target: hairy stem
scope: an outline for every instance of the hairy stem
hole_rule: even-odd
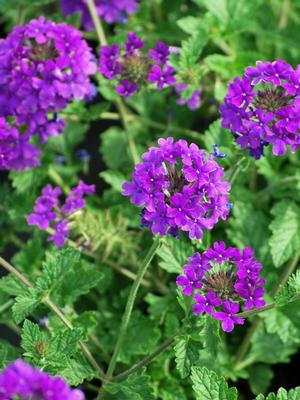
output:
[[[46,296],[43,300],[44,304],[48,306],[51,311],[61,320],[68,329],[73,329],[73,325],[57,306]],[[1,257],[0,258],[0,265],[13,275],[19,280],[27,286],[27,287],[31,288],[34,286],[27,279],[25,276],[18,271],[14,267]],[[99,374],[99,378],[102,380],[109,381],[105,377],[104,371],[102,369],[92,355],[87,347],[83,341],[80,341],[79,343],[82,350],[88,360],[92,366],[96,369]]]
[[[160,354],[163,352],[173,344],[175,340],[175,338],[181,334],[181,332],[178,332],[163,342],[159,347],[146,357],[137,363],[127,370],[112,378],[113,381],[119,381],[125,379],[126,377],[151,363],[153,359],[154,359]]]
[[[262,322],[262,318],[258,318],[249,329],[242,342],[237,352],[235,359],[235,365],[238,365],[243,359],[247,353],[253,336],[258,328]],[[296,268],[300,258],[300,250],[294,257],[287,265],[278,283],[271,293],[271,297],[274,298],[278,293]],[[269,310],[275,307],[275,304],[271,304],[260,309],[245,311],[247,312],[236,314],[240,317],[251,316],[258,314],[261,312]],[[297,300],[300,298],[300,294],[299,294],[292,300]]]
[[[94,24],[99,41],[101,45],[102,46],[107,45],[107,41],[105,35],[105,33],[100,20],[98,16],[98,13],[95,4],[94,0],[87,0],[87,5],[92,19]]]
[[[123,316],[118,338],[115,346],[111,361],[108,368],[107,372],[107,376],[112,377],[117,363],[117,359],[119,355],[127,330],[128,326],[131,316],[134,304],[137,294],[139,288],[141,284],[141,281],[156,252],[160,245],[160,237],[156,236],[152,245],[144,260],[141,264],[138,270],[136,278],[132,286],[128,297],[127,302]]]

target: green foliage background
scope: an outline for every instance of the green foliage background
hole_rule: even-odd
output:
[[[180,56],[171,61],[179,70],[179,77],[196,89],[201,85],[204,89],[202,106],[196,113],[176,105],[176,97],[170,88],[161,92],[142,91],[127,101],[127,125],[122,127],[115,105],[116,95],[112,85],[99,75],[95,78],[99,95],[93,104],[78,102],[72,104],[62,114],[68,123],[65,132],[44,146],[41,166],[33,170],[9,173],[9,179],[2,178],[0,186],[0,250],[2,255],[14,253],[10,261],[33,285],[30,289],[9,274],[0,280],[0,321],[22,338],[19,347],[0,339],[0,368],[21,355],[34,365],[51,373],[64,376],[71,385],[81,385],[92,399],[99,373],[83,355],[81,345],[86,344],[101,367],[105,369],[113,352],[126,302],[132,281],[152,242],[151,233],[140,229],[140,212],[121,195],[121,184],[130,178],[134,165],[128,144],[129,133],[140,155],[160,137],[172,136],[196,143],[210,152],[214,143],[229,156],[220,161],[229,177],[237,163],[241,163],[241,171],[235,178],[231,191],[232,212],[227,221],[220,223],[200,241],[169,238],[164,239],[142,283],[119,357],[116,374],[120,374],[143,359],[171,337],[171,344],[148,364],[122,379],[105,383],[103,389],[104,399],[133,400],[242,399],[295,400],[300,398],[300,388],[265,395],[275,384],[273,366],[279,363],[288,363],[300,347],[300,302],[290,302],[300,293],[300,276],[298,268],[300,254],[300,153],[277,158],[268,150],[262,159],[255,161],[242,153],[234,144],[231,135],[219,125],[218,102],[222,102],[228,82],[258,60],[284,59],[295,67],[300,63],[299,33],[300,25],[300,2],[296,0],[142,0],[137,14],[130,19],[128,25],[104,26],[109,43],[123,43],[127,31],[136,31],[150,48],[159,40],[180,48]],[[192,317],[189,303],[176,289],[175,280],[187,257],[210,246],[216,239],[241,248],[251,245],[264,268],[268,302],[276,301],[277,308],[249,318],[229,336],[221,332],[218,323],[208,317]],[[76,240],[69,242],[69,248],[59,251],[46,241],[46,236],[27,225],[25,217],[30,213],[42,187],[47,183],[58,184],[66,191],[78,182],[78,176],[98,185],[99,193],[89,201],[87,209],[76,220]],[[49,0],[0,0],[1,21],[7,33],[16,24],[42,15],[63,22],[57,2]],[[75,158],[75,150],[89,144],[94,148],[99,145],[99,152],[93,155],[90,165]],[[72,326],[66,326],[49,307],[48,299],[61,309]],[[97,52],[98,45],[96,33],[84,33]],[[67,161],[59,166],[55,161],[57,155],[63,155]],[[71,16],[67,22],[78,26],[78,16]],[[38,320],[49,317],[45,326],[38,325]],[[100,165],[97,160],[102,160],[104,168],[94,170]],[[243,390],[245,381],[249,390]]]

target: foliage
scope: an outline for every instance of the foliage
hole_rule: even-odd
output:
[[[258,400],[299,400],[300,391],[290,379],[283,390],[276,365],[284,363],[292,376],[291,359],[300,354],[300,269],[300,151],[275,158],[268,146],[261,160],[254,160],[236,145],[229,131],[221,127],[219,109],[230,81],[258,60],[283,59],[295,67],[300,63],[299,33],[300,23],[300,1],[228,0],[140,0],[139,11],[124,24],[103,25],[108,43],[122,46],[128,32],[136,32],[144,39],[147,50],[161,40],[173,47],[170,64],[177,69],[177,78],[189,87],[182,95],[186,101],[193,91],[202,88],[201,107],[194,112],[176,103],[178,96],[171,87],[161,91],[144,89],[131,98],[120,100],[111,83],[98,72],[93,78],[95,98],[72,102],[59,116],[67,122],[64,132],[41,145],[42,154],[40,167],[23,171],[0,172],[0,253],[21,275],[6,273],[0,261],[0,369],[19,357],[50,374],[63,376],[70,385],[81,386],[87,398],[96,398],[100,386],[104,399],[133,400],[231,400],[251,398]],[[160,239],[140,286],[133,296],[134,304],[117,358],[113,378],[102,376],[110,364],[126,313],[126,304],[153,242],[151,231],[141,228],[141,212],[122,195],[122,184],[130,179],[136,160],[160,138],[169,136],[195,143],[211,154],[214,143],[226,157],[215,160],[224,168],[225,178],[231,180],[230,201],[233,205],[228,219],[217,224],[213,230],[206,230],[201,240],[191,240],[182,232],[178,238],[169,235]],[[266,281],[265,299],[272,309],[245,318],[245,323],[229,335],[221,331],[220,324],[209,315],[195,317],[191,309],[192,297],[183,296],[175,283],[189,257],[221,240],[240,249],[251,246],[263,268],[261,274]],[[89,199],[84,209],[76,213],[70,222],[73,235],[64,248],[57,250],[47,239],[47,233],[27,224],[26,219],[45,185],[61,186],[65,197],[80,179],[96,186],[96,195]],[[57,22],[65,21],[80,28],[78,15],[62,17],[58,3],[51,0],[0,0],[0,14],[4,37],[13,27],[43,15]],[[98,57],[98,39],[96,30],[83,33]]]

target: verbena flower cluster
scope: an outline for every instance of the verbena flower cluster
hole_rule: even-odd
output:
[[[206,313],[213,315],[215,319],[222,321],[222,329],[226,332],[231,332],[234,328],[234,324],[243,324],[245,320],[236,316],[242,306],[244,310],[263,307],[266,302],[261,298],[264,294],[263,287],[266,281],[260,277],[260,273],[262,266],[254,256],[254,251],[250,248],[246,247],[242,253],[236,248],[230,247],[226,248],[225,242],[215,242],[213,248],[209,248],[201,254],[196,252],[191,258],[188,258],[189,263],[183,266],[184,274],[177,278],[177,285],[182,288],[183,294],[187,296],[193,295],[195,303],[192,308],[196,316]]]
[[[175,91],[179,96],[176,102],[177,104],[182,106],[185,105],[192,111],[194,111],[201,107],[201,95],[203,91],[202,87],[198,90],[194,90],[190,96],[186,100],[183,95],[185,90],[189,88],[188,84],[182,83],[180,84],[176,84],[175,89]]]
[[[75,212],[85,207],[86,203],[84,197],[92,195],[95,191],[95,185],[87,185],[81,180],[78,185],[72,189],[70,193],[67,197],[64,204],[60,206],[59,198],[62,194],[61,188],[57,187],[53,188],[50,184],[42,189],[42,195],[35,201],[34,212],[27,217],[27,221],[29,225],[36,225],[42,230],[47,230],[54,224],[54,233],[47,239],[50,241],[54,241],[56,247],[63,247],[70,233],[70,225],[69,223],[72,216]]]
[[[286,61],[278,60],[273,62],[257,62],[255,67],[247,67],[242,78],[236,77],[229,86],[224,105],[220,107],[223,128],[230,128],[238,144],[243,148],[249,150],[251,156],[258,160],[263,155],[264,147],[271,143],[273,154],[283,156],[289,146],[293,153],[300,147],[300,66],[295,71]]]
[[[120,46],[115,44],[111,46],[103,46],[100,51],[100,65],[99,70],[105,77],[111,80],[117,79],[119,83],[116,88],[116,92],[123,97],[128,97],[134,94],[143,86],[147,86],[152,83],[160,90],[168,86],[175,84],[176,80],[174,74],[176,71],[167,64],[170,53],[169,47],[162,42],[158,42],[155,49],[149,50],[148,54],[141,51],[144,47],[144,43],[142,39],[138,38],[134,31],[128,34],[128,39],[124,45],[124,51],[121,52]]]
[[[138,4],[136,0],[95,0],[95,4],[99,17],[109,24],[116,22],[126,23],[128,16],[135,14],[138,8]],[[66,16],[79,12],[81,15],[81,24],[85,30],[92,30],[94,27],[87,5],[87,0],[61,0],[61,7],[63,15]]]
[[[27,364],[22,360],[18,359],[1,372],[0,377],[0,400],[21,399],[27,400],[31,399],[50,400],[84,400],[84,395],[81,391],[76,389],[74,390],[69,387],[65,380],[59,377],[54,377],[31,366]]]
[[[66,107],[68,103],[74,99],[80,100],[93,95],[94,88],[89,79],[90,75],[96,73],[96,64],[91,50],[79,31],[65,23],[57,24],[52,21],[46,21],[43,16],[37,20],[33,20],[26,25],[16,27],[5,39],[0,41],[0,163],[0,168],[11,169],[22,169],[38,165],[39,150],[30,143],[31,138],[37,135],[42,143],[46,142],[47,138],[61,133],[64,127],[63,121],[59,119],[57,113]]]
[[[143,162],[136,165],[132,178],[132,182],[126,182],[123,186],[123,195],[131,197],[131,202],[137,206],[144,206],[142,214],[142,225],[149,227],[154,234],[165,235],[169,233],[177,236],[179,229],[188,233],[191,239],[200,239],[203,235],[203,229],[212,229],[219,219],[226,219],[230,210],[228,202],[228,193],[230,189],[230,184],[222,180],[224,171],[213,158],[194,144],[189,145],[185,140],[175,141],[170,137],[166,139],[160,138],[158,142],[159,147],[152,147],[142,156]]]

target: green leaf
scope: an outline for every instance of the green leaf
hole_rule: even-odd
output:
[[[33,239],[30,239],[18,253],[16,253],[12,259],[12,262],[16,267],[19,270],[25,271],[27,273],[31,273],[37,269],[35,268],[39,268],[42,263],[44,255],[44,251],[42,243],[41,237],[36,235]]]
[[[195,392],[196,398],[198,400],[238,400],[238,396],[237,389],[233,387],[229,388],[227,383],[224,377],[218,376],[215,372],[211,371],[204,367],[192,367],[192,373],[191,377],[193,384],[193,388]]]
[[[294,274],[289,277],[288,282],[284,285],[276,296],[275,301],[278,306],[282,306],[288,303],[295,298],[296,295],[299,295],[300,291],[300,269],[298,269]]]
[[[289,361],[289,357],[295,352],[297,348],[297,344],[291,342],[283,343],[278,334],[270,334],[266,332],[264,327],[261,326],[254,335],[252,339],[252,345],[251,349],[249,353],[249,358],[254,361],[263,363],[267,364],[286,363]]]
[[[284,200],[274,205],[271,211],[272,215],[275,217],[270,226],[272,233],[269,243],[270,245],[272,258],[275,266],[279,267],[292,257],[297,250],[298,252],[300,245],[300,208],[296,203]]]
[[[258,394],[262,392],[265,393],[269,386],[272,379],[273,379],[274,375],[272,368],[270,366],[263,364],[256,364],[248,368],[249,374],[250,380],[249,378],[249,383],[251,390],[254,394]]]
[[[43,358],[48,350],[48,339],[46,335],[41,331],[38,325],[28,320],[25,320],[23,326],[21,340],[22,338],[21,345],[25,351],[24,355],[31,358],[38,360],[41,358]]]
[[[180,68],[185,69],[193,68],[197,62],[201,54],[203,49],[208,41],[208,34],[205,28],[201,27],[196,34],[192,36],[187,40],[182,43],[182,47],[180,53]]]
[[[41,304],[42,298],[41,292],[33,288],[28,288],[23,294],[15,298],[15,303],[12,308],[13,314],[14,319],[16,323],[20,323],[22,321],[29,315]]]
[[[54,335],[54,337],[50,339],[48,353],[50,354],[52,353],[54,357],[58,354],[62,354],[67,357],[69,357],[76,353],[78,344],[81,339],[83,339],[83,330],[80,328],[75,328],[71,330],[67,329],[61,330]]]
[[[198,33],[198,29],[203,25],[203,19],[199,17],[189,16],[181,18],[175,23],[187,34],[193,35]]]
[[[283,388],[280,388],[276,394],[272,392],[265,397],[265,396],[261,394],[256,397],[255,400],[300,400],[300,387],[295,388],[288,391]]]
[[[151,320],[145,316],[139,311],[134,311],[132,314],[126,335],[125,340],[126,346],[123,346],[119,356],[119,361],[129,365],[134,356],[139,356],[146,355],[155,350],[161,335],[159,330]]]
[[[103,133],[101,135],[102,144],[100,148],[100,151],[105,162],[109,169],[114,170],[119,170],[127,167],[125,166],[130,166],[130,160],[127,149],[128,149],[128,144],[125,132],[121,129],[117,127],[111,127]]]
[[[167,237],[157,252],[157,255],[162,259],[159,263],[160,267],[170,273],[175,273],[180,274],[183,270],[183,265],[185,264],[188,257],[192,256],[193,252],[193,248],[190,244],[172,237]]]
[[[27,290],[27,286],[12,275],[7,275],[0,279],[0,290],[1,290],[6,293],[13,296],[18,296],[23,294],[25,289],[26,290]]]
[[[138,372],[130,375],[126,380],[119,383],[108,384],[104,385],[105,392],[108,394],[104,396],[109,400],[154,400],[154,394],[152,385],[149,376],[145,374],[145,372],[143,369],[142,373]]]
[[[300,340],[299,335],[297,328],[293,323],[289,317],[285,315],[283,311],[279,309],[274,309],[269,311],[263,315],[265,325],[268,333],[277,333],[282,341],[284,343],[288,342],[292,342],[299,343]]]
[[[4,368],[10,363],[16,360],[20,355],[20,351],[9,343],[8,342],[0,341],[0,370]]]
[[[229,17],[228,10],[227,0],[213,0],[215,1],[207,0],[196,0],[197,5],[201,5],[205,6],[208,11],[213,15],[218,18],[221,23],[225,25],[228,21]]]
[[[113,189],[121,193],[123,184],[126,180],[126,178],[121,172],[117,171],[108,170],[100,173],[100,175],[104,180],[106,183],[110,184]]]
[[[189,376],[192,368],[199,359],[199,352],[202,347],[201,343],[197,342],[192,339],[190,335],[184,335],[176,338],[176,343],[174,348],[175,352],[175,358],[176,366],[179,372],[182,379],[183,379]]]
[[[38,187],[44,178],[45,176],[45,172],[43,168],[39,167],[40,168],[28,169],[24,171],[16,171],[18,172],[12,171],[10,173],[10,177],[12,180],[12,184],[18,193],[25,193],[29,190],[33,193]]]

